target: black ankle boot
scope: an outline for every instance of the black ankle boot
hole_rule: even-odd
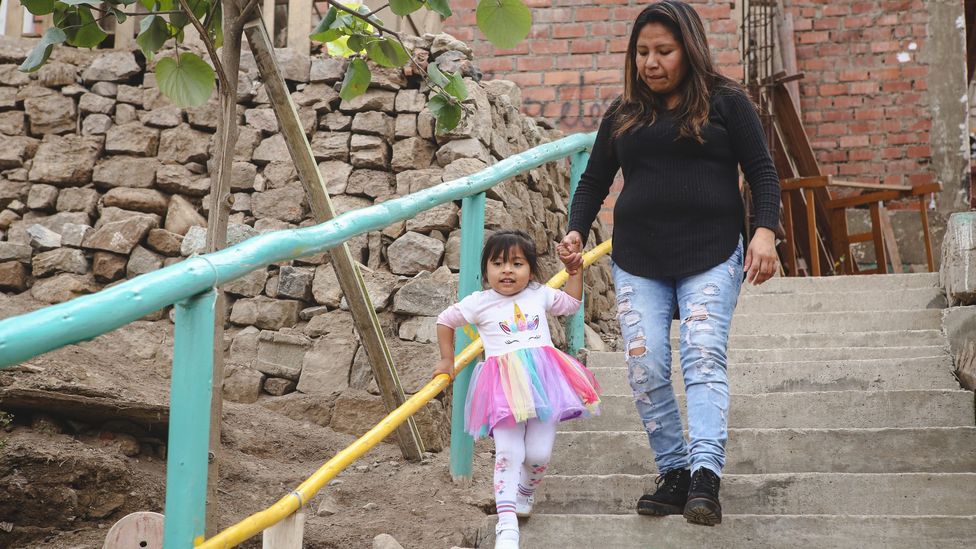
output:
[[[687,499],[691,477],[690,470],[683,469],[674,469],[658,476],[655,481],[658,489],[652,494],[644,494],[637,503],[637,512],[642,515],[661,516],[683,513]]]
[[[722,517],[721,506],[719,502],[720,477],[708,468],[702,467],[695,471],[691,478],[691,485],[688,492],[687,501],[684,507],[684,516],[689,523],[700,524],[708,526],[713,526],[721,523]]]

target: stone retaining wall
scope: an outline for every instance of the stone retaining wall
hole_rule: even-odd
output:
[[[160,93],[139,52],[91,52],[59,48],[42,70],[28,76],[15,69],[32,44],[7,40],[0,42],[0,279],[0,292],[29,292],[37,300],[54,304],[177,262],[203,249],[210,188],[209,169],[218,114],[216,100],[195,110],[175,107]],[[473,173],[501,159],[563,135],[521,114],[520,89],[509,81],[468,82],[471,112],[459,128],[446,135],[437,135],[420,81],[397,70],[374,68],[373,88],[352,102],[341,101],[336,90],[345,70],[344,60],[322,57],[302,58],[282,49],[278,58],[338,213],[364,207]],[[226,388],[229,397],[252,402],[263,393],[279,396],[295,391],[318,398],[319,404],[358,402],[377,391],[327,255],[320,254],[262,268],[225,286],[228,296],[229,364]],[[450,203],[348,242],[354,258],[362,263],[367,286],[388,337],[406,392],[414,392],[427,381],[437,354],[433,317],[455,299],[459,264],[459,204]],[[238,92],[241,131],[235,155],[229,241],[231,245],[263,232],[312,225],[308,205],[252,58],[245,53]],[[535,169],[488,191],[486,229],[517,227],[530,232],[542,253],[543,278],[559,269],[553,246],[566,227],[568,161]],[[600,333],[614,330],[609,271],[605,263],[587,273],[588,340],[598,346]],[[469,48],[447,35],[429,36],[413,44],[445,69],[470,71]],[[559,345],[565,337],[555,322],[553,333]]]

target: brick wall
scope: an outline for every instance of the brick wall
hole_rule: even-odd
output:
[[[782,5],[794,16],[799,70],[807,76],[800,84],[802,109],[806,128],[824,172],[853,179],[898,184],[919,184],[935,179],[930,167],[929,133],[931,126],[926,84],[929,70],[920,53],[925,48],[928,14],[924,0],[877,0],[829,2],[822,0],[783,0]],[[455,16],[447,21],[444,29],[472,45],[477,63],[488,78],[507,78],[521,85],[526,114],[547,117],[566,132],[594,131],[606,107],[621,91],[623,58],[631,22],[648,2],[633,0],[527,0],[535,19],[529,38],[513,50],[497,50],[475,30],[475,0],[454,0]],[[738,24],[742,4],[709,0],[691,1],[705,22],[713,54],[721,71],[731,77],[741,79]],[[602,217],[609,222],[612,196],[605,206]]]

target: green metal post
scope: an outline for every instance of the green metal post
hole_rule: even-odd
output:
[[[480,258],[484,235],[485,193],[479,193],[462,199],[461,220],[461,234],[459,299],[482,289]],[[458,374],[453,383],[450,458],[450,473],[455,480],[470,480],[472,475],[473,438],[464,431],[464,405],[473,368],[467,367]],[[460,328],[456,334],[455,353],[456,355],[473,340]]]
[[[567,345],[569,353],[575,356],[578,351],[585,346],[584,318],[585,314],[584,308],[582,305],[578,311],[566,319],[565,326],[567,341]],[[589,151],[584,151],[573,153],[570,157],[571,166],[570,175],[570,187],[569,191],[571,204],[578,184],[589,160]]]
[[[214,325],[216,292],[212,289],[176,303],[176,318],[174,352],[171,387],[165,506],[164,549],[186,549],[193,546],[195,539],[204,537],[210,413],[213,369]]]

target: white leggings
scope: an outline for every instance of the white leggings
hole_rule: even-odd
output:
[[[494,476],[494,490],[496,502],[496,508],[500,521],[516,521],[515,506],[516,494],[525,498],[532,495],[541,482],[549,463],[557,428],[557,421],[543,422],[536,419],[530,419],[523,423],[519,423],[512,427],[497,427],[493,430],[496,452]]]

